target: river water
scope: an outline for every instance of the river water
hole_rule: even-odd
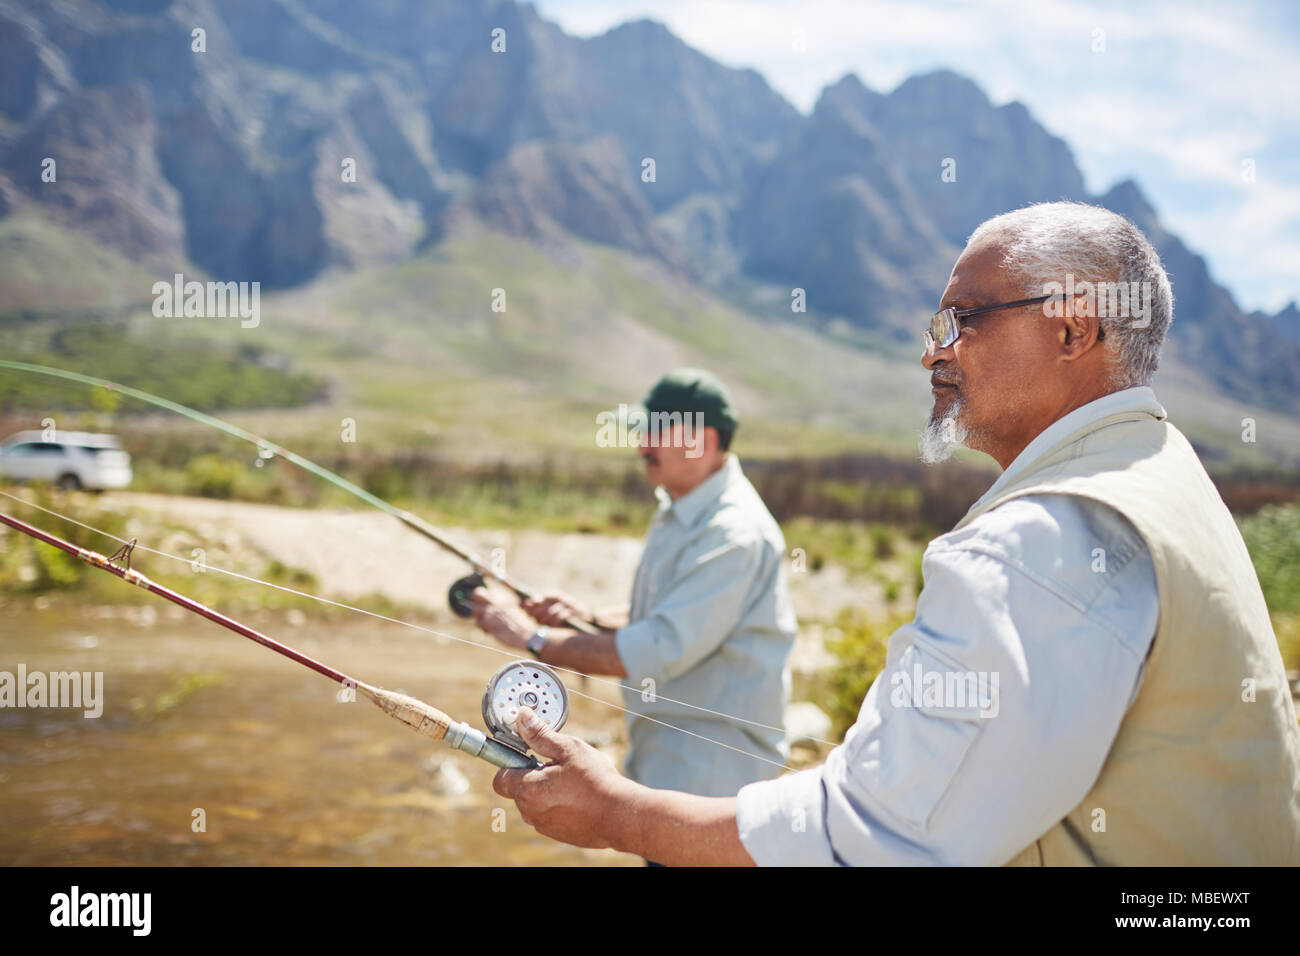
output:
[[[157,865],[636,865],[641,861],[627,855],[567,847],[538,836],[490,786],[496,768],[415,734],[364,700],[339,702],[337,685],[228,631],[155,600],[126,608],[59,605],[38,609],[32,600],[0,599],[0,671],[86,671],[103,673],[103,716],[87,720],[81,710],[0,708],[0,864]],[[262,612],[244,622],[362,680],[414,695],[478,727],[479,703],[486,679],[510,657],[380,622],[306,619],[299,613]],[[621,758],[621,714],[604,703],[575,697],[567,728]],[[614,702],[617,694],[593,681],[583,691]],[[471,638],[470,628],[443,620],[439,625],[456,636]]]

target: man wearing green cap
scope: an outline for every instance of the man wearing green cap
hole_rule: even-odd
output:
[[[677,369],[660,378],[634,416],[640,437],[638,452],[660,503],[635,577],[630,606],[596,616],[568,597],[553,595],[523,603],[532,620],[513,607],[494,602],[482,588],[474,592],[475,616],[481,627],[502,642],[558,667],[621,678],[628,717],[627,777],[645,785],[707,796],[733,796],[746,784],[777,776],[788,752],[782,727],[791,682],[787,662],[797,627],[783,572],[785,544],[782,532],[728,448],[739,423],[729,391],[715,376],[698,369]],[[588,635],[561,626],[572,618],[597,621],[598,633]]]

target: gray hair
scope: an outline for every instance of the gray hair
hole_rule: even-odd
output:
[[[1168,277],[1155,249],[1139,229],[1127,219],[1102,207],[1074,202],[1039,203],[991,218],[977,227],[967,242],[990,241],[1003,251],[1003,267],[1020,280],[1026,298],[1046,294],[1055,286],[1105,283],[1113,303],[1118,289],[1126,305],[1119,315],[1108,314],[1103,300],[1100,324],[1106,335],[1105,345],[1116,359],[1111,385],[1118,388],[1149,384],[1158,366],[1161,347],[1172,319],[1173,295]],[[1129,289],[1142,296],[1146,304],[1139,307],[1141,321],[1135,321],[1127,306]]]

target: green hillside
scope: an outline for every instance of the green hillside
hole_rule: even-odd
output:
[[[919,366],[919,346],[852,347],[812,329],[829,317],[793,316],[780,296],[766,313],[744,312],[628,253],[576,241],[543,248],[465,222],[435,249],[399,265],[328,274],[304,288],[261,296],[261,321],[255,329],[224,318],[157,319],[143,306],[122,309],[159,278],[90,248],[84,238],[52,226],[7,220],[0,238],[23,253],[3,260],[8,354],[65,364],[212,408],[267,436],[303,450],[383,456],[397,450],[438,455],[463,464],[554,459],[595,467],[625,464],[627,452],[596,447],[597,413],[640,398],[659,371],[685,363],[709,366],[733,386],[744,418],[737,449],[753,459],[871,452],[911,459],[929,402],[928,377]],[[1298,467],[1300,426],[1288,417],[1216,395],[1194,371],[1173,363],[1157,379],[1157,390],[1175,420],[1217,466]],[[85,319],[97,287],[118,308],[97,310],[102,320],[122,318],[122,336],[59,351],[58,333]],[[342,420],[356,421],[357,448],[339,448]],[[1257,442],[1241,441],[1242,419],[1255,418]],[[491,309],[496,289],[504,290],[505,311]],[[59,318],[52,304],[72,310],[74,318]],[[253,368],[260,384],[239,384]],[[94,338],[85,328],[68,341]],[[971,453],[965,460],[987,466],[987,460]]]
[[[150,284],[157,280],[116,251],[88,237],[52,224],[35,210],[28,209],[0,219],[0,316],[18,318],[50,313],[64,314],[88,311],[114,312],[133,304],[148,301]]]

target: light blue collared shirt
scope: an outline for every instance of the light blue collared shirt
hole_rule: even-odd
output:
[[[785,579],[783,534],[732,454],[722,468],[676,502],[659,488],[660,509],[652,524],[634,583],[628,626],[616,632],[616,649],[626,670],[629,747],[624,771],[630,778],[649,786],[711,796],[732,796],[745,784],[777,776],[788,753],[782,724],[790,690],[788,659],[797,626]]]
[[[1014,857],[1077,806],[1095,782],[1126,712],[1136,697],[1159,613],[1155,573],[1147,547],[1129,521],[1105,505],[1074,496],[1044,495],[1013,499],[930,543],[923,558],[924,585],[913,620],[890,637],[885,669],[869,689],[856,722],[823,766],[743,788],[736,802],[741,841],[757,863],[771,865],[1002,864]],[[980,501],[995,495],[1032,460],[1080,427],[1117,412],[1140,410],[1166,417],[1151,388],[1139,387],[1112,393],[1064,416],[1031,441]]]

